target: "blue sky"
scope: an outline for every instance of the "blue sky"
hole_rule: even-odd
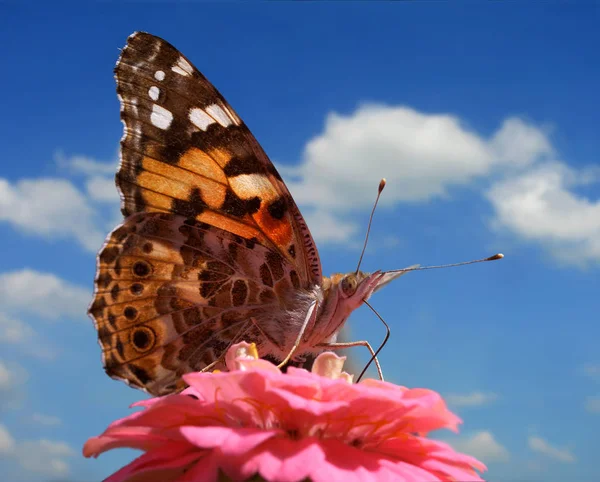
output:
[[[129,412],[126,406],[144,395],[104,375],[94,329],[85,312],[91,297],[96,251],[118,220],[118,198],[112,182],[122,130],[112,70],[129,33],[146,30],[173,43],[213,82],[243,118],[287,180],[318,242],[325,273],[353,270],[379,178],[388,178],[363,267],[368,270],[401,268],[413,264],[449,263],[504,252],[505,260],[476,266],[407,274],[370,300],[392,327],[392,338],[380,358],[386,377],[397,384],[432,388],[442,393],[465,422],[458,436],[439,435],[489,465],[488,479],[498,482],[596,480],[600,422],[600,163],[599,159],[600,65],[597,60],[599,8],[596,3],[507,4],[379,3],[235,3],[168,6],[137,2],[118,6],[32,8],[0,6],[0,31],[3,152],[0,187],[0,471],[13,481],[99,481],[135,455],[124,450],[88,460],[79,455],[83,442]],[[375,316],[363,307],[351,317],[349,336],[377,344],[384,334]]]

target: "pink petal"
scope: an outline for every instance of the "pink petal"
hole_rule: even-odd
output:
[[[470,456],[456,452],[446,443],[425,438],[412,436],[384,441],[377,448],[378,452],[428,470],[432,473],[450,475],[457,480],[474,481],[480,480],[479,476],[475,473],[474,468],[482,471],[486,470],[485,465]]]
[[[254,428],[212,427],[183,426],[179,430],[183,437],[192,445],[205,449],[218,448],[224,455],[238,455],[250,451],[270,438],[281,434],[281,430],[265,430]]]
[[[174,482],[213,482],[218,480],[219,468],[219,463],[222,462],[215,451],[209,452],[195,463],[188,471],[180,476],[176,479],[173,479]],[[166,482],[170,479],[164,479],[159,482]]]
[[[189,444],[173,443],[159,449],[153,450],[142,455],[103,481],[106,482],[143,482],[147,481],[158,482],[173,480],[186,470],[186,469],[198,459],[202,457],[202,452],[196,451],[190,451]]]
[[[451,482],[450,479],[441,477],[433,473],[422,468],[401,460],[392,461],[383,457],[380,460],[380,464],[392,473],[395,474],[395,480],[402,480],[408,482],[435,482],[440,481]],[[461,482],[468,482],[461,479],[458,480]]]
[[[110,434],[106,433],[97,437],[93,437],[87,440],[83,448],[83,455],[86,457],[97,457],[102,453],[115,448],[125,447],[147,451],[168,442],[169,438],[163,435],[153,434],[149,428],[145,427],[135,427],[123,429],[117,428],[111,430]]]
[[[275,480],[279,482],[296,482],[310,476],[318,468],[323,468],[323,452],[316,439],[308,438],[296,441],[285,438],[278,439],[272,439],[259,448],[248,454],[240,466],[240,475],[247,476],[258,472],[267,480]]]
[[[161,427],[177,425],[188,419],[191,413],[197,412],[201,415],[203,403],[190,397],[176,394],[163,397],[157,398],[155,403],[151,404],[146,410],[140,411],[118,420],[110,424],[107,431],[113,428],[121,426],[134,426]]]
[[[432,473],[436,473],[444,476],[450,480],[458,480],[466,482],[484,482],[482,478],[478,476],[472,468],[467,466],[457,466],[456,462],[453,464],[434,459],[430,459],[423,462],[421,466]]]
[[[249,395],[241,385],[241,381],[252,380],[252,387],[256,387],[264,385],[264,377],[262,372],[246,372],[236,371],[234,372],[210,373],[190,373],[183,375],[183,379],[200,394],[202,399],[208,402],[214,402],[217,400],[233,400],[246,397]]]
[[[313,399],[286,389],[272,388],[268,393],[273,396],[271,399],[275,401],[280,405],[284,405],[289,410],[307,413],[319,417],[338,410],[338,409],[348,406],[348,402],[344,400],[328,401],[322,401]],[[303,416],[300,412],[298,416]]]

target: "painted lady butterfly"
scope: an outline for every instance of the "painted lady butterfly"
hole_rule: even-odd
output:
[[[157,396],[183,389],[182,373],[222,367],[222,357],[229,345],[241,340],[257,343],[259,353],[281,362],[317,354],[323,350],[363,345],[372,350],[367,342],[336,343],[337,334],[353,310],[359,307],[376,290],[405,272],[388,272],[336,274],[328,278],[322,276],[319,255],[307,225],[278,172],[242,120],[205,78],[174,46],[150,34],[138,32],[130,36],[115,69],[124,133],[121,143],[121,163],[115,180],[121,193],[124,222],[110,234],[98,257],[94,299],[88,311],[95,321],[107,374]]]

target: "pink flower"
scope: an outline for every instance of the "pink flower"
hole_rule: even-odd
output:
[[[439,394],[425,389],[410,389],[375,380],[366,380],[352,385],[351,376],[341,371],[344,359],[332,353],[321,354],[315,362],[312,371],[290,368],[285,375],[271,363],[258,358],[253,346],[242,343],[231,348],[226,360],[229,373],[192,373],[183,376],[190,387],[180,393],[133,404],[145,408],[111,424],[103,434],[88,440],[83,449],[85,457],[96,456],[112,448],[125,447],[142,449],[144,454],[108,478],[106,482],[129,481],[216,481],[221,471],[232,480],[244,480],[258,473],[263,480],[287,482],[309,479],[314,482],[347,481],[483,481],[473,469],[486,470],[485,465],[472,457],[455,452],[449,445],[426,438],[428,432],[442,428],[456,429],[461,420],[449,411]]]

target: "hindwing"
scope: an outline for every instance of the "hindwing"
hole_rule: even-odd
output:
[[[278,354],[278,345],[285,341],[266,338],[256,326],[274,318],[273,314],[285,308],[286,294],[300,288],[299,276],[290,263],[278,253],[257,243],[204,223],[168,213],[141,213],[130,217],[110,235],[99,256],[95,298],[90,311],[95,320],[107,374],[158,395],[182,388],[181,375],[191,371],[198,371],[214,363],[214,368],[223,368],[218,362],[232,343],[243,340],[257,343],[262,355]]]

